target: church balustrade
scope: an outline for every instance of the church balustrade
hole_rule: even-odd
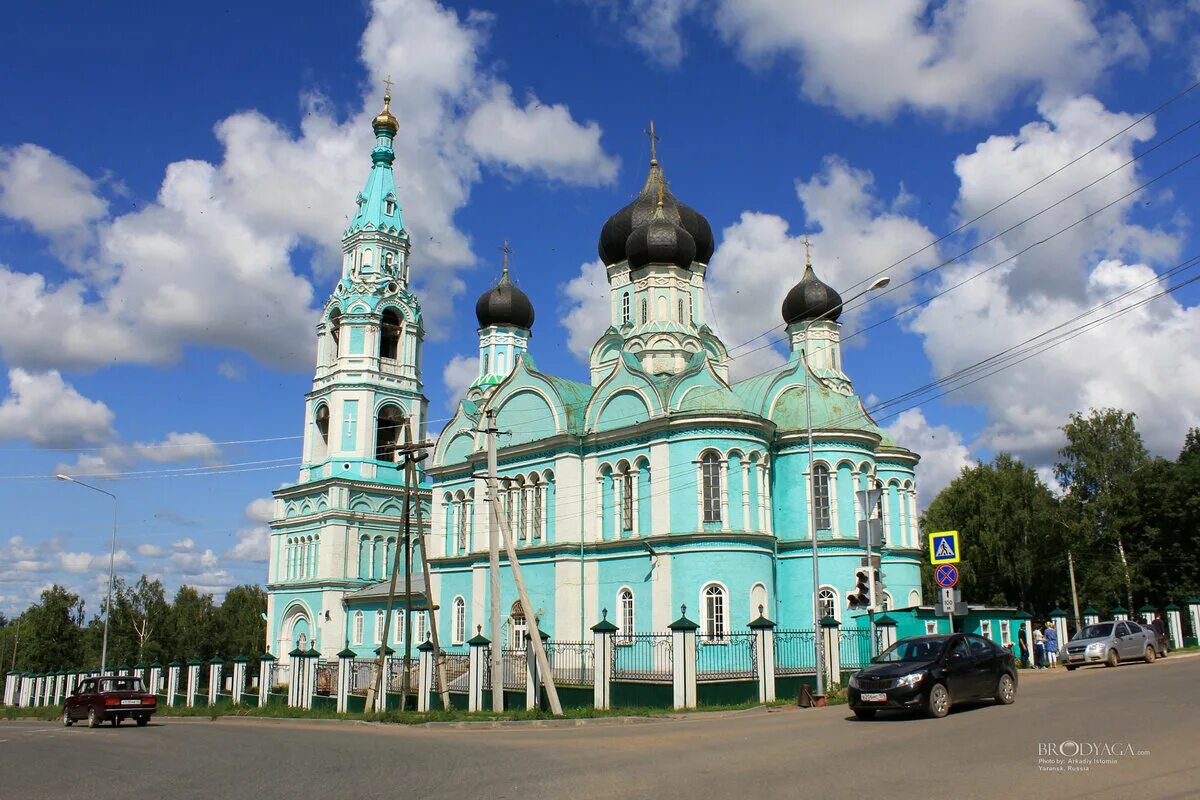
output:
[[[698,682],[753,678],[757,677],[757,652],[754,646],[754,638],[752,633],[729,633],[719,641],[707,640],[703,637],[696,637],[696,678]]]

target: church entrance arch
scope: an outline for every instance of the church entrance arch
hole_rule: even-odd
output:
[[[304,604],[299,601],[294,601],[285,610],[280,627],[278,644],[275,654],[277,658],[283,659],[294,649],[299,646],[303,649],[307,649],[314,644],[314,632],[312,626],[312,615]]]

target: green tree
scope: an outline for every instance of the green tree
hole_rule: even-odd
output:
[[[1136,535],[1137,523],[1135,473],[1149,463],[1148,454],[1135,424],[1135,415],[1118,409],[1092,410],[1086,418],[1076,411],[1062,429],[1067,439],[1055,467],[1056,478],[1068,491],[1063,503],[1070,516],[1079,522],[1078,541],[1070,543],[1073,549],[1077,546],[1090,596],[1100,596],[1123,584],[1127,603],[1133,609],[1135,569],[1129,558],[1129,537]],[[1116,564],[1107,554],[1115,552]]]
[[[229,590],[216,613],[219,640],[216,644],[224,657],[244,656],[255,657],[263,651],[266,638],[266,622],[261,616],[266,610],[266,597],[261,587],[254,585],[241,585]]]
[[[41,593],[39,602],[29,607],[20,617],[21,627],[17,662],[23,670],[46,671],[81,665],[83,661],[82,634],[80,627],[84,617],[84,603],[78,596],[55,584]]]
[[[191,586],[183,585],[176,594],[170,612],[169,637],[166,647],[170,659],[208,659],[216,654],[216,614],[212,595],[200,592]]]
[[[967,468],[932,501],[922,518],[922,528],[927,531],[958,530],[964,538],[965,559],[960,565],[960,584],[965,598],[973,602],[1020,605],[1025,608],[1048,609],[1062,593],[1058,588],[1065,583],[1065,575],[1046,575],[1046,564],[1055,536],[1056,500],[1034,471],[1006,453],[1000,453],[989,463]],[[926,588],[927,593],[935,591],[931,582]]]

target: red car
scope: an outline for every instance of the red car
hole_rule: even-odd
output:
[[[89,727],[96,728],[104,721],[110,721],[115,728],[124,719],[132,717],[138,726],[146,726],[157,707],[157,699],[154,694],[146,691],[139,676],[108,676],[84,679],[64,703],[62,715],[63,724],[68,727],[78,720],[86,719]]]

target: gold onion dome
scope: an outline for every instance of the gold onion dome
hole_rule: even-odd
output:
[[[398,121],[392,114],[390,110],[390,101],[391,99],[390,90],[385,94],[383,110],[374,118],[372,125],[374,130],[385,129],[391,131],[394,135],[398,130]]]

